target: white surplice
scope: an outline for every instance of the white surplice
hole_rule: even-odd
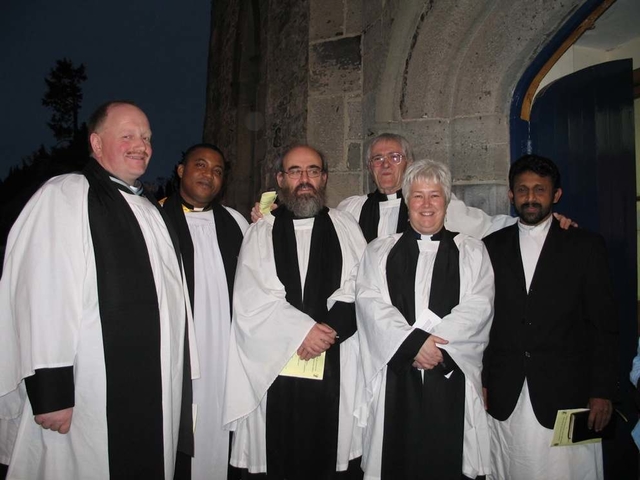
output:
[[[7,479],[109,479],[106,403],[106,381],[95,262],[87,209],[88,182],[83,175],[71,174],[57,177],[47,182],[28,202],[13,227],[8,239],[3,274],[0,284],[0,379],[0,418],[21,418]],[[146,198],[122,193],[138,222],[146,242],[157,294],[160,317],[160,366],[162,385],[165,478],[173,478],[182,393],[183,353],[188,297],[174,248],[163,220],[156,208]],[[64,435],[42,428],[34,422],[31,406],[25,395],[24,378],[34,374],[35,369],[74,366],[75,402],[70,432]],[[197,376],[198,364],[192,350],[192,373]]]
[[[356,414],[360,425],[365,427],[362,465],[366,479],[380,479],[384,421],[387,364],[404,341],[414,329],[421,329],[448,340],[448,344],[439,346],[449,353],[465,375],[465,401],[463,455],[463,473],[471,478],[489,473],[489,436],[486,413],[482,399],[481,373],[483,352],[488,342],[491,323],[493,316],[494,278],[489,256],[482,242],[461,234],[456,236],[454,240],[459,250],[460,280],[460,302],[449,315],[441,318],[427,308],[434,263],[439,241],[418,240],[419,252],[415,281],[416,321],[412,327],[391,301],[386,278],[386,265],[389,252],[402,234],[396,234],[370,242],[364,254],[358,274],[356,289],[356,309],[365,383],[359,385]]]
[[[234,431],[231,464],[254,473],[266,471],[266,411],[267,391],[288,361],[297,350],[315,322],[311,317],[289,304],[285,299],[286,292],[276,273],[272,239],[274,216],[266,215],[263,220],[251,225],[245,236],[239,258],[234,291],[233,315],[223,421],[226,428]],[[361,454],[361,431],[354,424],[355,382],[360,365],[358,337],[357,333],[340,344],[340,390],[337,461],[336,470],[346,470],[349,461]],[[328,212],[338,237],[342,254],[342,279],[340,288],[327,300],[329,309],[336,301],[353,302],[357,265],[366,243],[357,224],[350,215],[333,209]],[[308,263],[313,219],[294,220],[298,259],[303,286]]]
[[[194,254],[194,323],[200,363],[200,378],[193,381],[193,400],[196,407],[195,446],[195,455],[192,464],[192,476],[193,480],[216,479],[226,479],[229,459],[229,432],[222,429],[222,413],[231,321],[230,307],[227,280],[219,244],[213,212],[210,210],[205,212],[186,212],[185,216],[193,244]],[[243,234],[248,227],[247,221],[235,210],[227,208],[240,228]]]
[[[468,206],[452,193],[445,220],[445,228],[453,232],[459,232],[479,239],[503,228],[514,224],[518,219],[507,215],[499,215],[491,216],[480,209]],[[378,238],[396,233],[400,204],[405,200],[396,198],[379,203],[380,217],[378,227]],[[337,207],[338,210],[349,212],[358,222],[364,204],[367,199],[367,195],[346,197]]]

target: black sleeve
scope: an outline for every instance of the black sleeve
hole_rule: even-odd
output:
[[[455,370],[459,370],[457,363],[453,360],[447,351],[441,348],[440,350],[443,356],[443,361],[436,366],[435,369],[440,372],[444,375],[447,375]]]
[[[336,331],[337,335],[336,342],[334,345],[338,345],[353,335],[357,330],[355,311],[355,303],[336,302],[327,315],[325,319],[325,323]]]
[[[34,375],[26,378],[25,383],[28,395],[34,415],[53,412],[73,407],[75,403],[73,366],[66,367],[37,369]]]
[[[418,329],[414,329],[409,336],[405,339],[389,362],[388,361],[388,366],[398,374],[408,369],[412,366],[415,357],[424,343],[430,336],[428,332]]]

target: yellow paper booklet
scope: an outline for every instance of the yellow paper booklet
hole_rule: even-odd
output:
[[[271,206],[274,202],[277,196],[276,191],[267,191],[262,194],[260,200],[259,204],[260,208],[260,212],[265,215],[271,212]]]
[[[572,413],[581,412],[588,410],[584,408],[559,410],[555,421],[553,437],[551,445],[552,447],[559,446],[564,446],[581,445],[601,442],[601,438],[595,438],[574,443],[572,440],[573,430]]]
[[[279,375],[316,380],[322,380],[323,378],[325,361],[325,351],[322,354],[308,361],[302,360],[295,352],[294,354]]]

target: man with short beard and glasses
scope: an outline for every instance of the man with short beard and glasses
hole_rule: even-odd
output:
[[[255,474],[268,474],[269,479],[311,479],[360,478],[361,432],[354,424],[355,380],[359,363],[354,304],[354,288],[357,265],[366,244],[358,225],[349,214],[325,207],[325,192],[328,174],[326,161],[318,151],[308,146],[300,145],[289,148],[275,166],[280,206],[262,221],[255,223],[248,229],[240,252],[234,290],[233,315],[223,422],[234,434],[230,464],[245,469],[243,475],[249,479]],[[280,375],[291,358],[306,366],[324,359],[323,379],[311,379]]]
[[[616,387],[618,326],[605,245],[602,236],[575,228],[563,230],[551,211],[562,195],[559,169],[551,160],[534,155],[526,155],[512,164],[509,174],[509,197],[519,217],[517,224],[490,235],[484,240],[491,258],[495,277],[495,312],[488,345],[483,357],[483,384],[491,434],[491,449],[494,479],[603,479],[601,443],[550,448],[558,409],[589,408],[588,427],[599,432],[609,423],[612,412],[611,400]]]

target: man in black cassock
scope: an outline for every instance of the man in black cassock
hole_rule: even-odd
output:
[[[267,474],[268,478],[299,480],[362,477],[356,458],[361,454],[361,432],[354,424],[353,410],[356,375],[359,365],[353,293],[356,268],[365,244],[358,225],[350,215],[326,207],[324,194],[328,175],[326,162],[319,152],[308,146],[296,146],[288,150],[278,163],[276,176],[281,204],[274,212],[249,227],[240,254],[234,290],[233,317],[223,421],[234,433],[231,464],[246,469],[245,474]],[[300,373],[285,377],[283,369],[290,362],[301,365],[306,372],[315,364],[321,377]]]
[[[0,290],[0,413],[21,416],[17,440],[13,446],[8,478],[50,479],[173,478],[176,449],[188,452],[193,449],[191,403],[181,399],[183,387],[190,385],[188,335],[188,305],[176,240],[167,227],[161,208],[144,191],[138,179],[145,172],[152,153],[150,125],[145,114],[131,102],[117,101],[101,105],[88,121],[92,157],[83,172],[53,178],[37,191],[27,204],[10,232]],[[197,371],[195,356],[190,364]]]

